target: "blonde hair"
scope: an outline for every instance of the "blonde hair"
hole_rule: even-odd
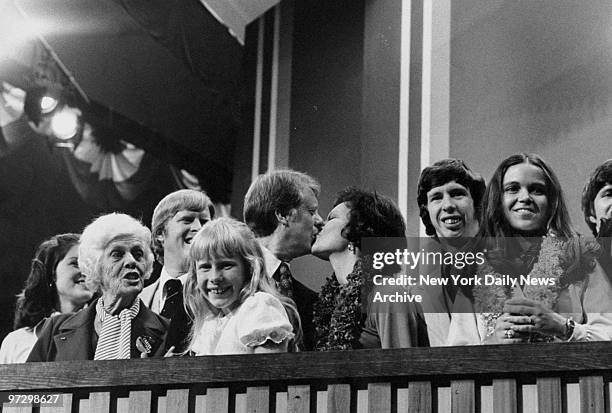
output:
[[[232,218],[218,218],[205,224],[193,239],[190,250],[190,265],[189,276],[184,287],[185,307],[189,316],[193,319],[193,324],[189,339],[190,343],[193,344],[196,332],[200,330],[206,318],[219,312],[210,304],[197,283],[196,268],[196,261],[204,259],[239,256],[245,265],[245,283],[239,294],[240,305],[249,297],[260,291],[273,295],[282,303],[293,325],[296,343],[300,343],[302,335],[301,326],[298,312],[294,302],[278,292],[274,280],[267,276],[262,250],[255,238],[254,234],[247,225]]]
[[[164,253],[163,244],[159,237],[164,233],[168,222],[180,211],[185,210],[200,212],[204,211],[208,209],[211,220],[215,215],[215,208],[210,198],[202,191],[185,189],[175,191],[167,195],[158,203],[153,212],[151,228],[153,236],[152,243],[152,248],[158,262],[163,265],[164,261]]]

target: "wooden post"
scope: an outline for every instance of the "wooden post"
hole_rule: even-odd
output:
[[[473,380],[456,380],[451,382],[451,409],[452,413],[475,413],[475,384]]]

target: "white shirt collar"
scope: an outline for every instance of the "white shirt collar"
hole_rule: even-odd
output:
[[[282,262],[282,261],[275,256],[272,252],[260,243],[261,249],[262,247],[263,256],[266,268],[267,275],[271,278]]]
[[[154,299],[158,304],[159,312],[162,309],[166,298],[166,293],[164,288],[165,284],[168,280],[175,279],[170,276],[163,266],[160,275],[158,287]],[[176,278],[184,285],[189,276],[189,271],[186,273]]]

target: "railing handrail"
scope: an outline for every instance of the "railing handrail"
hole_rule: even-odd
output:
[[[126,386],[173,385],[196,383],[220,384],[225,383],[247,383],[276,381],[323,380],[330,381],[349,378],[380,378],[409,377],[413,380],[434,376],[452,378],[472,378],[484,375],[492,377],[510,377],[529,374],[565,376],[599,372],[612,369],[612,344],[608,342],[592,343],[565,343],[394,349],[390,350],[362,350],[338,352],[312,352],[277,354],[194,357],[180,357],[161,359],[143,359],[100,361],[73,361],[0,365],[0,391],[43,389],[88,388]]]

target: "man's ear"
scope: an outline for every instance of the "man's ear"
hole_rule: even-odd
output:
[[[293,213],[293,209],[291,209],[288,214],[283,215],[279,210],[275,210],[275,215],[278,223],[282,224],[281,225],[286,227],[289,226],[289,219],[292,213]]]

